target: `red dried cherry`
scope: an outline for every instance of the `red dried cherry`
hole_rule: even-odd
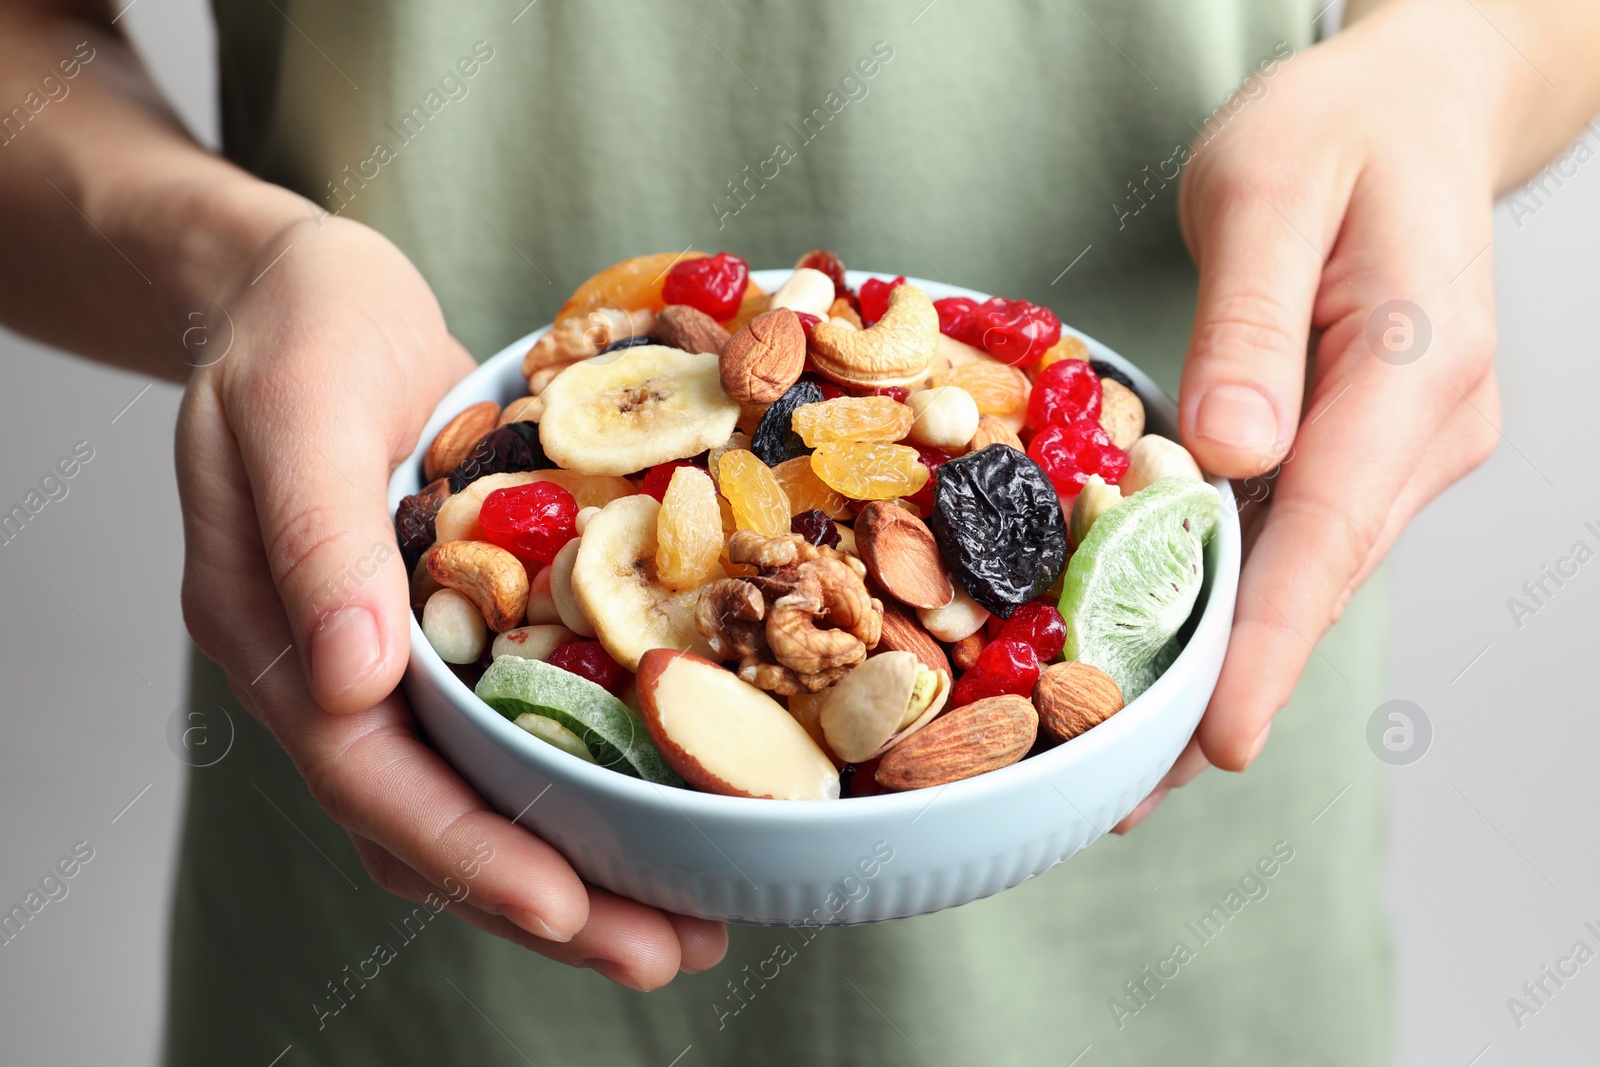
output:
[[[641,483],[640,492],[653,498],[663,503],[665,493],[676,469],[680,467],[697,465],[687,460],[675,460],[656,465],[649,469]]]
[[[1040,674],[1040,662],[1033,648],[1022,640],[1001,639],[988,643],[979,654],[974,667],[960,678],[955,685],[950,702],[953,707],[959,707],[987,697],[1010,694],[1030,697]]]
[[[732,319],[739,311],[748,282],[749,271],[747,262],[734,254],[721,252],[713,256],[678,262],[668,271],[662,292],[666,304],[680,304],[694,307],[720,322]]]
[[[1081,419],[1098,420],[1102,405],[1102,387],[1099,378],[1085,360],[1066,359],[1050,364],[1034,383],[1028,402],[1027,422],[1037,431],[1053,424],[1066,424]]]
[[[1066,639],[1066,630],[1063,617],[1057,609],[1047,604],[1036,602],[1029,602],[1019,606],[1001,626],[997,636],[999,640],[1017,640],[1031,646],[1040,662],[1049,662],[1061,654]]]
[[[862,284],[859,294],[860,314],[863,326],[870,326],[883,316],[888,307],[889,295],[892,290],[905,282],[904,276],[899,276],[887,282],[874,278],[869,279]]]
[[[889,386],[885,387],[873,387],[863,395],[878,396],[886,396],[900,403],[905,403],[909,396],[910,390],[904,387]]]
[[[1051,425],[1040,431],[1029,444],[1027,453],[1046,473],[1061,496],[1075,496],[1083,487],[1089,475],[1097,474],[1108,484],[1117,484],[1129,468],[1129,456],[1112,444],[1106,432],[1092,419],[1084,418],[1066,425]]]
[[[809,339],[815,326],[822,321],[820,317],[803,311],[796,311],[795,314],[802,326],[804,334]]]
[[[972,329],[981,339],[981,347],[997,360],[1012,365],[1021,365],[1037,359],[1060,339],[1061,323],[1052,311],[1024,300],[1012,300],[995,297],[978,306],[973,313]]]
[[[934,447],[912,444],[918,455],[918,461],[932,473],[942,464],[951,458],[947,453]],[[924,517],[931,515],[934,509],[934,480],[931,476],[920,490],[906,498],[918,507]]]
[[[966,297],[947,297],[933,302],[939,317],[941,333],[963,343],[977,347],[981,345],[981,335],[974,329],[974,314],[979,305],[976,301]]]
[[[523,559],[549,564],[564,545],[577,536],[575,523],[578,507],[572,493],[552,482],[543,481],[495,490],[486,495],[478,517],[487,540]]]
[[[838,255],[830,251],[818,249],[804,257],[796,264],[796,270],[807,268],[817,270],[829,276],[834,283],[835,299],[846,298],[854,305],[856,301],[853,294],[849,289],[846,281],[844,264]]]
[[[580,640],[557,646],[551,653],[548,662],[552,665],[585,678],[616,694],[620,692],[624,684],[627,672],[603,648],[598,641]]]

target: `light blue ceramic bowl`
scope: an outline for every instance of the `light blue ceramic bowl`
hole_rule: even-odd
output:
[[[1152,687],[1116,716],[1066,744],[1001,770],[933,789],[828,802],[788,802],[735,798],[657,786],[574,758],[524,732],[475,697],[432,650],[415,621],[403,689],[432,744],[494,807],[558,848],[585,880],[631,898],[674,912],[739,922],[833,924],[878,921],[933,912],[994,894],[1050,869],[1096,840],[1146,796],[1183,750],[1213,692],[1229,639],[1240,567],[1240,534],[1230,485],[1218,479],[1224,519],[1206,552],[1206,582],[1197,605],[1198,625],[1180,657]],[[450,392],[437,408],[412,456],[395,471],[389,485],[389,508],[419,488],[425,447],[448,419],[475,401],[507,402],[526,392],[519,361],[541,329],[508,346]],[[1176,438],[1176,405],[1151,380],[1108,348],[1084,336],[1093,357],[1118,365],[1135,381],[1152,431]],[[912,278],[933,297],[984,295]],[[769,291],[784,282],[790,271],[764,271],[753,277]],[[852,272],[853,286],[870,275]]]

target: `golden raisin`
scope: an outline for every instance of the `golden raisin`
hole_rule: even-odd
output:
[[[725,542],[718,495],[707,474],[695,467],[688,466],[675,469],[657,516],[657,546],[656,557],[658,580],[668,588],[678,590],[694,588],[711,578]]]
[[[906,446],[882,443],[827,442],[817,447],[810,458],[813,470],[825,483],[853,500],[888,500],[912,494],[923,488],[931,473],[920,461],[916,449]]]
[[[799,456],[772,467],[772,472],[784,490],[789,500],[793,516],[812,510],[820,510],[833,519],[848,518],[850,513],[845,497],[821,480],[812,468],[809,456]]]
[[[786,536],[789,532],[791,513],[789,501],[782,487],[769,469],[751,451],[734,449],[720,456],[718,467],[718,486],[731,505],[737,529],[748,529],[768,537]]]
[[[886,396],[840,397],[822,402],[803,405],[796,409],[791,419],[791,426],[809,448],[831,441],[868,442],[891,442],[900,440],[909,432],[914,420],[914,413],[909,406]]]

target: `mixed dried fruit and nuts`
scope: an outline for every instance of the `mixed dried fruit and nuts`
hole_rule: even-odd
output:
[[[773,294],[752,283],[746,263],[730,253],[641,256],[611,267],[582,284],[521,363],[530,393],[502,408],[486,401],[463,410],[434,437],[424,460],[425,489],[402,500],[395,521],[424,635],[481,698],[535,736],[576,757],[656,782],[756,798],[827,799],[933,786],[1000,768],[1094,728],[1149,686],[1171,662],[1204,578],[1202,551],[1219,518],[1220,498],[1179,443],[1144,432],[1145,412],[1130,380],[1066,333],[1050,310],[1019,300],[933,299],[902,277],[849,288],[838,256],[814,250]]]

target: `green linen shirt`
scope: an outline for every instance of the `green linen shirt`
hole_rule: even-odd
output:
[[[1314,40],[1312,0],[812,0],[808,4],[745,0],[276,0],[216,0],[227,154],[251,170],[391,237],[433,285],[451,328],[480,359],[546,320],[583,277],[640,252],[730,249],[759,267],[785,267],[813,246],[836,249],[850,267],[923,276],[1044,304],[1175,387],[1194,304],[1195,276],[1176,230],[1177,176],[1208,115],[1222,122],[1270,90],[1283,61]],[[1384,768],[1364,744],[1365,718],[1383,698],[1384,602],[1369,586],[1320,647],[1257,765],[1245,776],[1208,772],[1126,839],[1109,838],[1018,889],[934,916],[818,932],[736,927],[725,962],[649,995],[622,989],[386,895],[367,881],[347,836],[316,807],[286,758],[233,700],[219,669],[196,656],[192,700],[227,706],[239,732],[228,758],[192,772],[176,897],[166,1058],[169,1064],[464,1064],[745,1065],[1379,1065],[1389,1062],[1390,974],[1382,880],[1385,818]]]

